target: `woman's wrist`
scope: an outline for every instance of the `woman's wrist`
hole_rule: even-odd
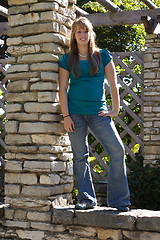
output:
[[[69,114],[65,115],[63,117],[64,119],[70,116]]]

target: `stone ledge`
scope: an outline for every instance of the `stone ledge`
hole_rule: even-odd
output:
[[[75,210],[73,205],[69,207],[54,207],[53,211],[53,215],[52,222],[57,224],[72,225],[80,225],[84,226],[97,227],[115,229],[137,230],[140,231],[151,231],[160,232],[160,211],[155,211],[136,209],[138,210],[132,210],[129,212],[120,212],[113,208],[101,207],[97,207],[93,209],[89,210],[81,211],[83,210]]]

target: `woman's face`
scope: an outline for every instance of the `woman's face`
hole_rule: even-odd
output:
[[[78,27],[77,28],[75,32],[75,38],[77,42],[78,45],[83,45],[83,46],[89,43],[90,38],[90,34],[88,30],[86,28]]]

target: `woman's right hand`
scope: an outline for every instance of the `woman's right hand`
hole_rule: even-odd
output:
[[[75,128],[74,123],[70,116],[66,116],[68,117],[64,118],[64,129],[68,132],[73,132]]]

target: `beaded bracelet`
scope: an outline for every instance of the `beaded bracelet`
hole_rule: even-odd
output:
[[[65,118],[71,115],[67,115],[62,117]]]

